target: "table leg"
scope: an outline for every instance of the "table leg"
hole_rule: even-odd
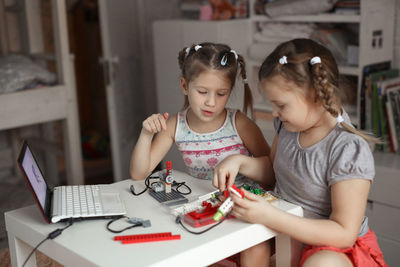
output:
[[[10,251],[11,266],[22,266],[22,265],[28,256],[31,252],[33,248],[18,238],[14,235],[12,233],[8,232],[9,251]],[[36,261],[36,257],[35,253],[34,253],[26,264],[25,266],[30,267],[35,267],[37,266]]]
[[[289,236],[282,234],[278,234],[276,237],[276,267],[297,267],[299,264],[300,259],[301,255],[302,246],[301,242],[298,241],[289,237]]]

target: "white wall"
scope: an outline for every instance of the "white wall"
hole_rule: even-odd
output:
[[[141,7],[143,10],[142,16],[140,19],[139,25],[141,36],[141,54],[143,55],[141,60],[142,74],[141,87],[144,88],[144,96],[145,109],[143,112],[143,120],[148,116],[157,111],[157,99],[155,96],[156,92],[155,77],[155,69],[153,55],[152,25],[153,21],[178,18],[180,15],[179,4],[179,0],[139,0]],[[176,66],[170,66],[178,68],[178,64],[176,62]]]
[[[396,68],[400,68],[400,1],[396,1],[395,20],[395,28],[394,35],[395,33],[394,42],[394,54],[393,67]]]

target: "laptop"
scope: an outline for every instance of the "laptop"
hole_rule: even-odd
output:
[[[49,223],[55,223],[72,218],[80,219],[99,218],[108,218],[119,217],[126,214],[125,206],[120,197],[119,191],[110,185],[100,184],[102,185],[81,185],[59,186],[50,188],[43,175],[33,154],[31,149],[26,141],[24,141],[18,159],[18,164],[24,176],[29,188],[30,188],[44,218]]]

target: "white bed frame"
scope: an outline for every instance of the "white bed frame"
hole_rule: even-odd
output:
[[[40,11],[40,0],[14,0],[12,6],[4,4],[6,0],[0,0],[0,28],[1,50],[3,55],[15,52],[15,47],[11,47],[12,42],[18,42],[22,52],[32,55],[34,54],[45,59],[52,58],[56,61],[58,85],[36,89],[26,90],[5,94],[0,94],[0,130],[14,129],[10,131],[12,143],[12,154],[17,155],[20,143],[18,133],[15,129],[29,125],[41,124],[42,133],[40,140],[36,138],[32,145],[47,152],[64,153],[66,161],[67,184],[84,184],[77,100],[75,77],[73,66],[73,58],[69,53],[67,24],[65,0],[51,0],[55,48],[55,56],[43,56],[43,36],[41,28]],[[64,151],[52,142],[53,128],[50,122],[61,121],[64,139]],[[16,40],[12,27],[7,19],[7,14],[13,13],[18,13],[20,33],[20,39]],[[57,163],[54,153],[46,157],[46,172],[53,176],[57,173]]]

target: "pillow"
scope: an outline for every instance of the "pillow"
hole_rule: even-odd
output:
[[[26,56],[13,54],[15,55],[8,55],[0,58],[0,93],[8,93],[24,89],[33,87],[33,85],[42,84],[50,85],[56,83],[56,78],[55,74],[49,71],[45,68],[38,64],[34,62]]]

